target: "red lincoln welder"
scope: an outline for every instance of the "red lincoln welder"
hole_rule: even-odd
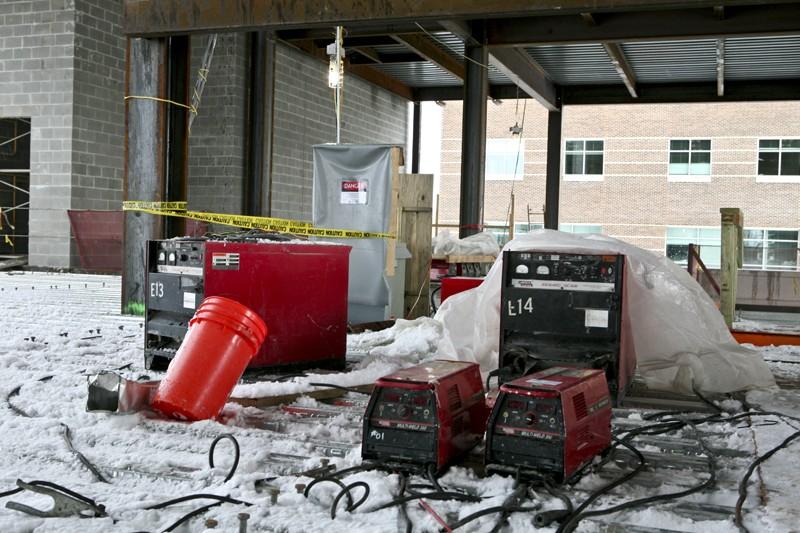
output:
[[[533,479],[549,478],[558,483],[563,483],[611,445],[611,402],[604,369],[571,368],[558,366],[502,384],[488,423],[485,454],[487,470],[519,474],[524,478]]]
[[[365,414],[362,441],[362,458],[389,467],[423,471],[431,465],[439,472],[477,444],[483,436],[488,414],[484,398],[484,389],[478,364],[458,361],[437,360],[401,370],[381,378],[376,382]]]

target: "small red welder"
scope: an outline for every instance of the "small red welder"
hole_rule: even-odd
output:
[[[478,364],[457,361],[437,360],[401,370],[381,378],[376,382],[365,414],[362,441],[362,458],[388,467],[415,470],[428,468],[432,465],[438,472],[475,446],[482,439],[488,414],[484,398],[484,390]]]
[[[549,478],[559,483],[567,480],[599,454],[611,445],[611,404],[605,372],[599,369],[552,367],[545,370],[503,384],[489,419],[486,440],[486,458],[487,470],[519,474],[524,478]]]

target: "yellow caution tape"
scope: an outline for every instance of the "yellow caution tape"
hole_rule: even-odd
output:
[[[320,228],[315,227],[309,222],[278,218],[188,211],[186,202],[158,202],[124,201],[123,206],[123,211],[137,211],[156,215],[178,217],[249,229],[255,229],[277,233],[286,233],[309,236],[336,238],[394,238],[392,234],[384,233],[364,232],[355,230]]]

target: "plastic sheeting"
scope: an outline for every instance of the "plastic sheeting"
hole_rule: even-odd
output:
[[[433,255],[484,255],[497,256],[500,251],[500,248],[494,235],[488,232],[483,232],[472,235],[463,239],[459,239],[451,234],[450,232],[445,230],[436,235],[433,242]]]
[[[652,389],[689,393],[695,388],[700,391],[723,393],[746,389],[775,386],[775,381],[768,367],[759,353],[741,346],[733,339],[713,301],[690,275],[670,260],[607,236],[597,235],[584,236],[548,230],[539,230],[519,237],[506,244],[503,250],[528,250],[599,254],[624,254],[626,258],[625,286],[627,306],[623,311],[624,327],[628,327],[637,361],[638,372]],[[443,323],[445,333],[452,348],[451,358],[479,362],[484,372],[497,368],[499,335],[502,254],[491,268],[485,280],[479,287],[451,297],[441,306],[435,318]]]

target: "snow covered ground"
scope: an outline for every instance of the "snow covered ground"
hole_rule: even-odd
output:
[[[120,286],[118,277],[39,273],[0,273],[0,293],[5,329],[0,346],[0,492],[14,488],[17,479],[56,482],[106,505],[108,518],[37,518],[0,506],[0,532],[106,532],[163,531],[183,515],[212,501],[194,500],[157,511],[144,508],[178,496],[202,493],[224,495],[254,504],[249,506],[226,504],[215,507],[175,531],[238,531],[240,512],[249,513],[249,531],[325,532],[406,531],[397,507],[369,512],[380,504],[389,501],[398,490],[399,476],[365,471],[346,477],[346,482],[365,481],[371,488],[368,501],[350,514],[341,507],[332,521],[329,506],[340,488],[329,482],[315,486],[308,500],[294,486],[312,481],[310,477],[287,475],[319,466],[323,457],[341,468],[359,464],[360,419],[364,399],[351,394],[352,404],[323,419],[293,417],[277,408],[264,410],[227,405],[224,424],[213,420],[189,424],[149,419],[141,415],[115,415],[86,413],[87,374],[132,365],[121,372],[128,378],[161,377],[142,368],[142,319],[118,315]],[[774,415],[684,429],[665,444],[657,439],[637,441],[637,447],[653,457],[651,470],[641,474],[637,483],[626,485],[599,500],[592,508],[599,508],[647,495],[685,488],[706,479],[704,455],[680,453],[681,446],[692,448],[701,437],[717,455],[718,479],[716,489],[689,497],[684,504],[653,505],[580,524],[579,531],[600,530],[600,520],[614,521],[630,532],[635,525],[648,530],[721,532],[738,531],[728,513],[736,500],[736,485],[755,454],[762,454],[795,430]],[[378,332],[350,338],[348,347],[356,356],[356,373],[344,376],[312,376],[280,384],[241,384],[234,396],[245,397],[309,390],[307,383],[318,378],[343,384],[363,384],[400,366],[412,364],[437,352],[438,324],[426,320],[421,326],[402,323],[389,333]],[[800,456],[792,448],[778,453],[753,473],[744,523],[753,531],[796,531],[800,511],[796,506],[797,487],[800,482]],[[484,497],[480,503],[426,501],[433,511],[449,524],[479,509],[501,504],[512,490],[513,480],[498,476],[480,478],[466,467],[454,467],[444,477],[441,484]],[[798,415],[800,394],[788,388],[777,393],[749,392],[747,400],[758,406]],[[763,353],[778,376],[788,383],[800,378],[793,361],[800,361],[800,348],[766,348]],[[232,461],[230,443],[219,443],[215,470],[208,467],[207,452],[213,439],[224,432],[234,434],[241,446],[241,462],[231,481],[223,482]],[[591,490],[626,470],[617,464],[588,475],[570,492],[573,500],[579,504]],[[417,531],[438,531],[441,527],[432,513],[414,503],[407,508]],[[66,445],[63,423],[68,425],[75,445],[111,483],[97,482]],[[0,503],[15,501],[46,509],[52,504],[48,498],[27,492],[3,497]],[[614,426],[627,429],[643,423],[641,411],[619,411]],[[530,531],[532,513],[513,513],[506,531]],[[561,502],[538,490],[533,504],[545,509],[560,509]],[[468,524],[458,531],[490,531],[497,514]],[[275,504],[262,480],[268,476],[280,491]],[[331,408],[305,398],[297,406]],[[735,409],[737,404],[729,400],[724,406]],[[3,402],[20,385],[19,392]]]

